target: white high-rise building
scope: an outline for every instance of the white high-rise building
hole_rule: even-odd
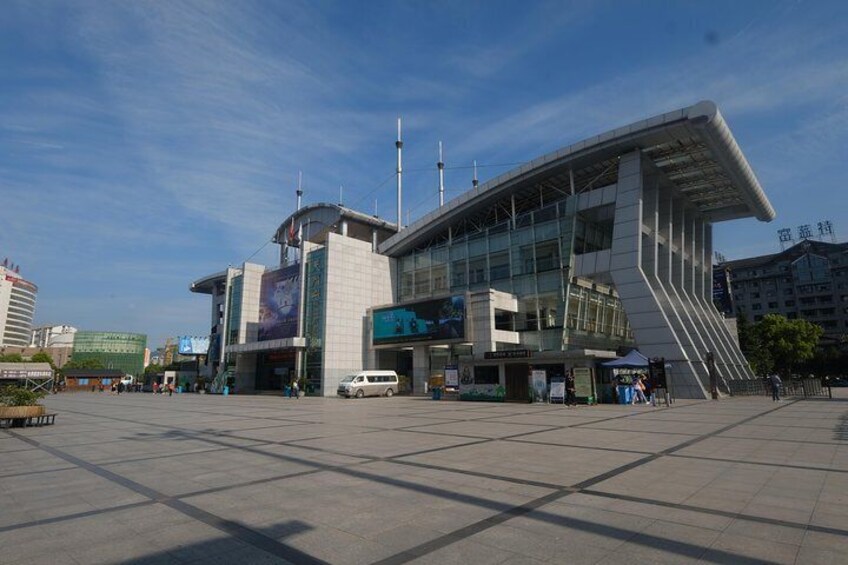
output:
[[[73,334],[78,331],[75,327],[68,325],[46,325],[32,329],[32,334],[30,346],[42,348],[49,347],[73,347]]]
[[[21,277],[19,273],[8,266],[6,261],[0,267],[0,346],[10,346],[25,347],[29,346],[31,339],[31,327],[36,304],[37,286]]]

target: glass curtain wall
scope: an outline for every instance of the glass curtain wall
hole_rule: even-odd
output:
[[[399,259],[400,274],[399,293],[401,301],[416,300],[453,293],[490,288],[514,294],[519,298],[519,311],[509,322],[520,334],[521,344],[512,347],[539,350],[560,350],[575,347],[611,348],[631,339],[628,325],[619,301],[610,291],[595,290],[590,282],[577,287],[571,280],[568,268],[575,246],[576,199],[569,198],[492,226],[477,233],[454,239],[451,243],[413,252]],[[591,238],[595,246],[609,246],[609,236],[605,234]],[[585,247],[586,223],[579,224],[581,249]]]

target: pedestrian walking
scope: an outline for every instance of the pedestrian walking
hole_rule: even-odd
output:
[[[569,370],[565,381],[566,395],[565,404],[570,406],[574,406],[577,404],[576,399],[576,387],[575,378],[572,370]]]
[[[292,392],[295,398],[299,400],[299,384],[297,380],[295,379],[292,384]]]
[[[632,393],[633,395],[632,404],[642,403],[647,404],[648,402],[644,392],[645,387],[643,381],[644,378],[643,375],[634,375],[632,383]]]
[[[772,390],[772,397],[773,401],[780,402],[780,389],[782,382],[778,374],[773,372],[769,377],[770,382]]]
[[[175,388],[175,386],[173,382],[170,382],[168,385],[168,391],[169,397],[173,395]]]

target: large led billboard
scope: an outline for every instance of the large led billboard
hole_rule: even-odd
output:
[[[178,350],[179,354],[186,355],[206,355],[209,349],[210,340],[208,336],[180,336],[179,339]]]
[[[465,302],[463,294],[445,298],[421,302],[400,306],[377,309],[373,311],[373,345],[418,341],[463,339],[465,335]]]
[[[260,303],[258,341],[295,337],[298,332],[298,314],[300,299],[300,265],[294,265],[265,273],[262,277],[260,296]]]

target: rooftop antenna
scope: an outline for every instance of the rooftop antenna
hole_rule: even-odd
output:
[[[479,183],[478,179],[477,170],[477,162],[475,159],[473,162],[473,177],[472,184],[473,188],[477,188]]]
[[[302,197],[303,193],[302,186],[302,171],[299,171],[298,176],[298,183],[296,192],[297,198],[297,210],[299,211],[301,208]]]
[[[378,199],[375,195],[374,202],[374,214],[373,214],[375,218],[378,217],[377,209],[378,203]]]
[[[403,144],[401,136],[401,118],[397,117],[397,138],[396,142],[397,156],[396,179],[397,183],[397,230],[398,232],[402,230],[402,151]]]
[[[339,190],[339,206],[343,206],[343,185],[340,185]]]
[[[437,162],[437,166],[439,173],[439,205],[441,208],[444,204],[444,169],[443,154],[442,143],[443,142],[439,141],[439,161]]]

